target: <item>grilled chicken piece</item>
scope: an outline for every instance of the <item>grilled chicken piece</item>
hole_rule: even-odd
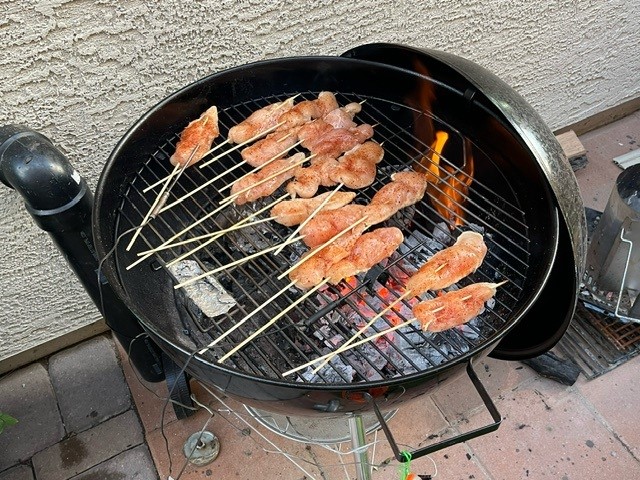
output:
[[[397,249],[404,239],[402,232],[397,227],[390,227],[388,228],[380,228],[364,234],[356,241],[354,246],[348,256],[338,261],[331,264],[327,273],[330,283],[337,284],[343,279],[367,271],[376,264],[388,257]]]
[[[413,313],[420,323],[423,330],[437,332],[449,329],[464,324],[481,313],[486,301],[495,296],[497,284],[491,283],[476,283],[454,291],[447,292],[433,299],[422,301],[413,307]]]
[[[285,123],[276,129],[280,130],[288,130],[305,124],[314,119],[321,118],[338,108],[338,104],[333,93],[324,91],[319,94],[317,99],[311,100],[304,100],[295,105],[287,112],[280,116],[277,123]]]
[[[362,144],[359,144],[347,152],[338,159],[338,166],[330,174],[330,178],[334,184],[343,183],[346,187],[354,189],[360,189],[372,184],[377,173],[376,166],[382,160],[384,153],[384,149],[377,143],[372,141],[368,141]]]
[[[358,125],[352,120],[356,114],[360,112],[362,107],[359,103],[354,102],[346,105],[344,107],[336,108],[322,116],[323,121],[331,125],[335,128],[352,128]]]
[[[278,159],[254,173],[249,174],[241,178],[232,185],[231,190],[231,194],[241,192],[234,201],[238,206],[248,202],[252,202],[262,197],[268,196],[274,192],[286,181],[293,177],[295,168],[286,169],[305,158],[304,153],[298,153],[290,157],[283,159]],[[273,177],[266,180],[269,177]]]
[[[315,216],[302,228],[300,232],[304,237],[303,242],[312,249],[326,242],[334,236],[359,220],[363,217],[366,207],[362,205],[353,204],[349,204],[337,209],[321,211]],[[362,232],[366,228],[362,223],[353,228]]]
[[[371,201],[367,207],[367,212],[368,218],[366,222],[368,225],[380,223],[388,219],[401,209],[414,204],[421,200],[425,193],[427,187],[427,183],[425,175],[411,171],[405,171],[396,173],[392,175],[392,181],[386,184],[372,197]]]
[[[310,167],[298,169],[293,180],[287,184],[286,191],[293,197],[311,198],[316,194],[320,186],[329,187],[337,185],[337,182],[331,180],[331,174],[339,165],[337,160],[327,155],[312,158]]]
[[[269,134],[264,138],[243,149],[241,153],[243,160],[253,167],[259,167],[272,159],[284,156],[290,148],[294,146],[298,140],[294,130],[284,130]]]
[[[360,231],[345,234],[321,250],[312,254],[312,250],[306,253],[303,258],[311,256],[289,274],[290,280],[295,282],[295,285],[299,288],[305,290],[317,285],[325,278],[332,264],[348,256],[361,235]]]
[[[349,128],[336,128],[322,119],[317,119],[302,126],[298,131],[298,138],[302,142],[302,146],[308,149],[312,153],[318,155],[328,155],[335,158],[339,157],[343,153],[364,142],[373,136],[373,126],[364,124]]]
[[[218,113],[216,105],[207,109],[198,119],[191,121],[182,132],[176,146],[176,150],[170,158],[171,165],[177,165],[184,166],[185,164],[192,165],[202,159],[211,147],[213,140],[219,136]]]
[[[238,124],[230,128],[228,134],[228,141],[231,143],[243,143],[277,125],[281,116],[293,107],[294,103],[294,99],[290,98],[284,101],[272,104],[255,111],[248,117]]]
[[[343,279],[366,271],[392,254],[402,242],[404,238],[400,230],[395,227],[382,228],[363,234],[358,230],[345,235],[313,255],[290,273],[289,278],[294,281],[297,287],[306,290],[321,283],[323,279],[328,278],[331,283],[337,284]]]
[[[406,289],[416,296],[430,290],[438,290],[448,287],[477,270],[482,263],[487,252],[487,248],[482,235],[476,232],[466,231],[461,234],[453,245],[434,254],[407,282]]]
[[[344,229],[366,216],[367,220],[355,227],[363,231],[370,226],[381,222],[389,218],[397,211],[420,200],[426,188],[426,182],[423,175],[413,172],[399,172],[392,176],[393,181],[380,189],[374,196],[368,206],[351,204],[329,211],[323,211],[310,220],[301,230],[301,234],[305,236],[304,241],[309,247],[313,248],[325,242]]]
[[[327,192],[312,198],[296,199],[280,202],[271,209],[270,216],[275,217],[275,221],[283,225],[290,227],[301,223],[308,218],[314,210],[319,207],[322,203],[332,192]],[[341,207],[350,203],[356,196],[356,192],[335,192],[320,211],[331,210]]]

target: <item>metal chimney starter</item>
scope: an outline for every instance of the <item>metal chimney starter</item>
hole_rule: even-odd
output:
[[[597,305],[611,312],[618,318],[625,321],[640,322],[640,232],[640,165],[634,165],[623,171],[618,177],[611,193],[606,207],[593,233],[587,256],[587,267],[585,275],[585,284]]]

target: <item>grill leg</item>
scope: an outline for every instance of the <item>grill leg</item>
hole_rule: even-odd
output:
[[[363,419],[361,415],[353,415],[348,418],[351,441],[355,464],[357,480],[371,480],[371,466],[368,459],[368,447],[366,447],[366,437]]]

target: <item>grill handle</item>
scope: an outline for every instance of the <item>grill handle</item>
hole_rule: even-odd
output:
[[[128,353],[132,363],[143,378],[151,382],[163,381],[164,377],[159,348],[146,336],[136,317],[113,292],[104,275],[98,276],[99,264],[93,241],[91,226],[93,195],[86,182],[47,137],[31,129],[17,125],[0,126],[0,182],[20,193],[25,202],[25,207],[39,227],[48,233],[67,261],[120,343]]]
[[[502,419],[501,415],[494,404],[484,386],[473,369],[471,361],[466,366],[466,372],[478,393],[483,401],[485,406],[492,416],[493,423],[479,428],[427,446],[408,453],[401,452],[386,422],[373,397],[367,393],[365,396],[372,405],[378,421],[391,447],[395,457],[399,462],[404,463],[409,461],[448,447],[492,432],[498,429],[501,423]]]

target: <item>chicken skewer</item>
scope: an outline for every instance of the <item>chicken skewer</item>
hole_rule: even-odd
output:
[[[181,197],[177,199],[160,210],[160,213],[165,211],[181,203],[188,198],[212,184],[224,176],[241,167],[246,162],[240,162],[214,177],[208,180],[204,183],[189,192]],[[281,155],[278,155],[265,162],[264,166],[265,165],[269,164],[279,159]]]
[[[227,137],[229,143],[236,144],[244,144],[248,143],[257,136],[268,130],[275,130],[278,124],[283,125],[285,121],[279,121],[279,118],[293,107],[295,97],[291,97],[283,101],[271,104],[253,112],[245,119],[236,125],[230,128]]]
[[[304,290],[310,288],[326,279],[332,284],[337,284],[343,279],[368,270],[374,265],[379,263],[393,253],[403,241],[404,237],[397,227],[379,228],[364,234],[358,231],[353,232],[342,240],[320,252],[314,254],[311,258],[290,273],[289,278],[294,281],[297,287]]]
[[[460,234],[453,245],[436,253],[416,272],[411,276],[406,285],[406,290],[415,296],[420,295],[429,290],[440,290],[448,287],[477,270],[484,260],[487,252],[487,247],[481,234],[471,231],[467,231]]]
[[[220,204],[229,204],[234,202],[239,205],[256,200],[259,198],[269,195],[279,188],[280,185],[293,176],[292,171],[308,160],[304,153],[300,152],[287,159],[281,159],[256,173],[250,178],[246,178],[235,190],[232,186],[232,194],[221,201]],[[261,188],[257,187],[264,186]]]
[[[458,293],[448,297],[439,304],[432,304],[420,312],[424,322],[416,317],[384,330],[354,343],[346,343],[334,351],[319,357],[283,373],[283,377],[304,369],[318,362],[330,361],[335,356],[362,345],[401,328],[411,325],[416,320],[420,321],[422,330],[435,332],[444,330],[443,326],[450,328],[464,324],[479,314],[484,306],[485,302],[494,296],[497,288],[505,282],[497,283],[487,283],[473,284],[458,290],[444,294],[442,298],[449,294]],[[464,311],[461,305],[471,309]],[[478,296],[474,300],[474,295]],[[433,328],[429,327],[433,323]]]
[[[328,193],[322,201],[293,231],[288,238],[292,238],[293,236],[297,235],[300,230],[318,213],[324,209],[331,200],[338,192],[342,186],[340,183],[334,190]],[[274,254],[277,255],[281,253],[282,248],[275,251]]]
[[[310,248],[324,241],[331,236],[333,231],[341,229],[344,224],[354,221],[365,216],[369,217],[364,228],[385,221],[401,209],[417,202],[423,197],[426,189],[426,182],[423,175],[412,171],[394,173],[392,181],[382,187],[373,197],[368,206],[351,204],[335,210],[322,212],[310,222],[300,231],[305,237],[305,242]]]
[[[276,129],[279,126],[277,125],[272,127],[272,128],[260,133],[253,138],[251,138],[245,142],[237,145],[207,161],[202,164],[202,167],[206,166],[236,150],[258,139]],[[146,187],[143,191],[145,193],[161,184],[168,178],[172,177],[175,174],[170,174],[169,176],[159,180],[156,182]],[[228,141],[224,141],[212,148],[203,155],[203,158],[217,150],[229,142]]]
[[[182,131],[174,152],[170,158],[170,163],[175,166],[172,173],[162,181],[163,185],[138,229],[134,233],[125,250],[130,250],[141,232],[143,226],[150,220],[156,217],[168,199],[171,189],[177,182],[188,166],[200,161],[210,147],[212,142],[219,136],[218,111],[216,106],[211,106],[196,119],[190,122]]]
[[[376,175],[376,165],[382,161],[384,151],[381,145],[371,140],[357,145],[336,159],[328,155],[323,155],[316,158],[309,167],[300,169],[296,172],[295,179],[287,185],[287,191],[294,197],[299,196],[305,198],[309,198],[315,195],[320,186],[330,187],[340,183],[351,189],[360,189],[372,184]]]
[[[215,215],[228,206],[225,204],[213,210],[180,231],[176,233],[156,248],[148,251],[149,253],[146,254],[126,267],[126,270],[129,270],[142,262],[161,249],[189,231]],[[247,219],[252,218],[271,208],[288,197],[288,194],[284,194],[273,202],[266,205],[254,213],[247,217]]]
[[[304,198],[297,198],[281,202],[272,208],[270,215],[275,218],[275,221],[285,226],[290,227],[301,224],[305,219],[309,218],[312,212],[330,196],[330,201],[326,203],[322,210],[333,210],[339,208],[352,202],[356,195],[356,192],[327,192],[308,199]]]

